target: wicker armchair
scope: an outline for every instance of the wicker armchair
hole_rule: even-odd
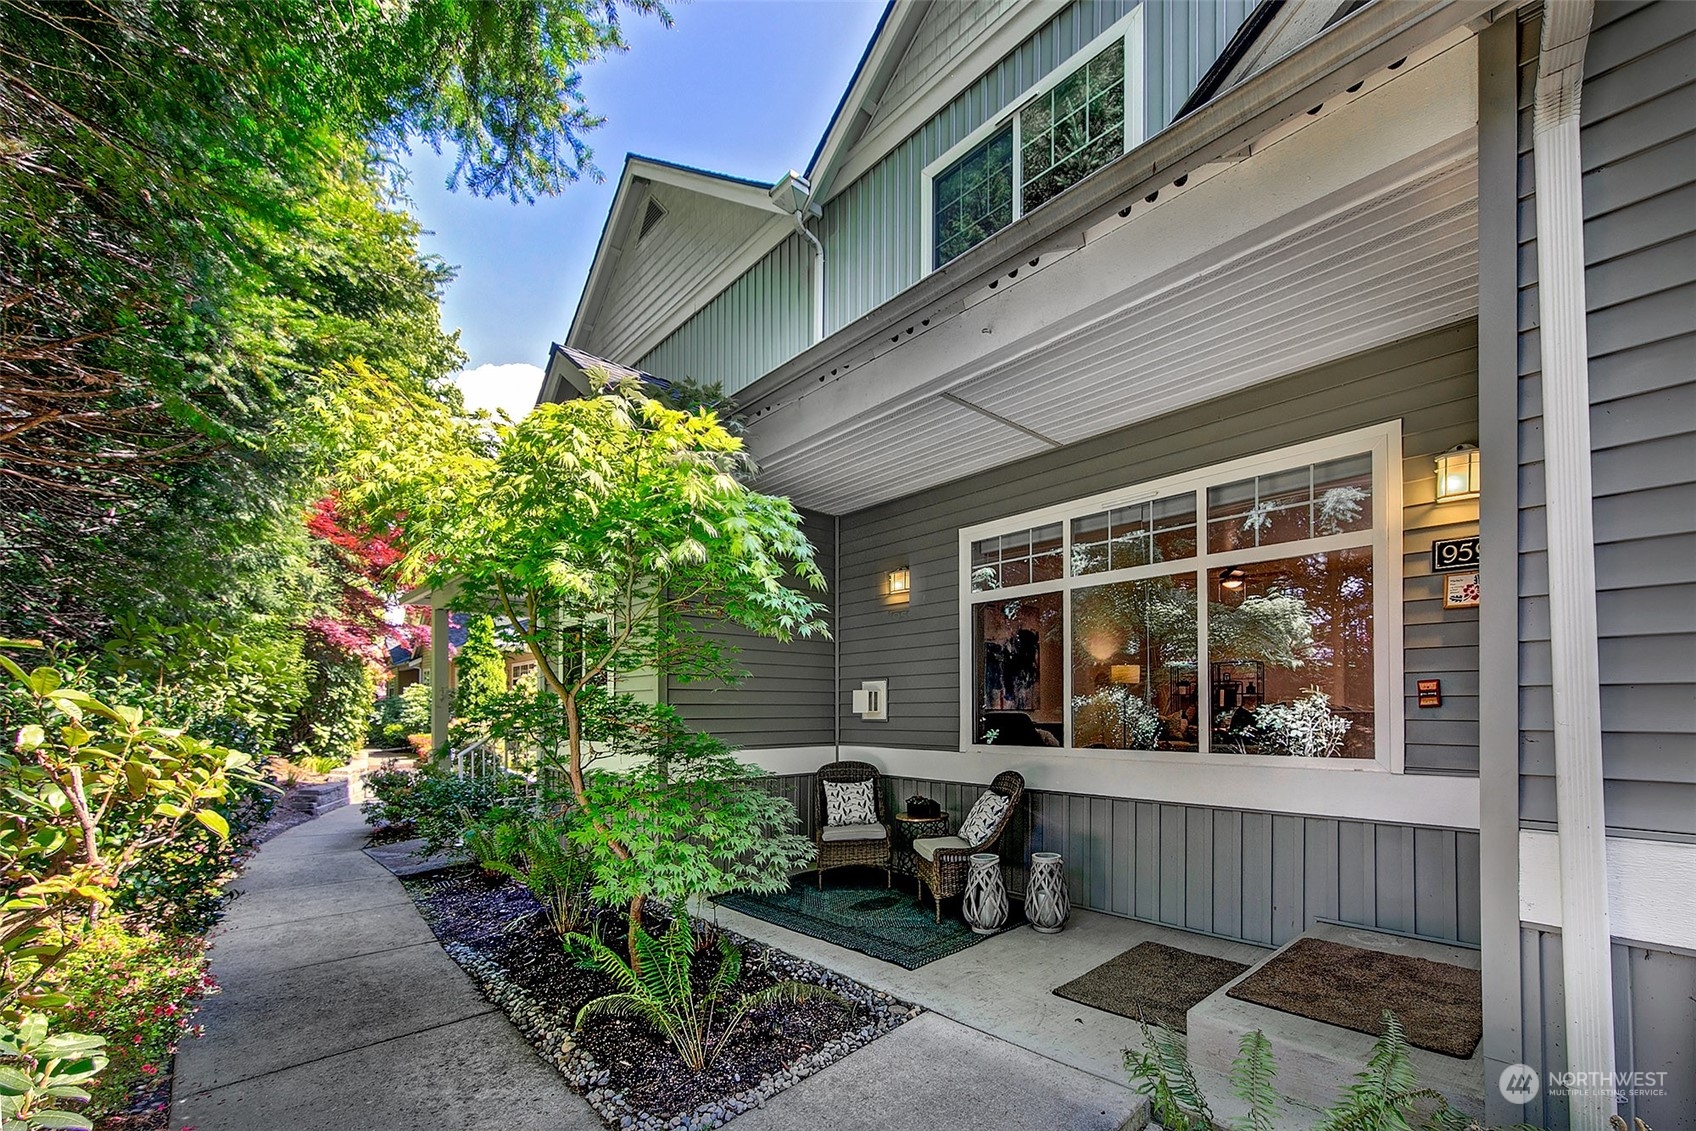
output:
[[[816,772],[815,809],[819,826],[813,832],[819,888],[822,892],[824,874],[827,869],[853,865],[882,867],[886,874],[886,887],[890,885],[891,843],[890,818],[880,773],[873,765],[856,761],[841,761],[824,765]],[[840,832],[827,840],[831,827],[826,825],[827,813],[824,783],[828,781],[838,783],[868,781],[873,782],[873,797],[880,835],[844,839]]]
[[[928,857],[922,848],[916,856],[915,865],[921,899],[927,885],[931,890],[936,909],[936,921],[940,923],[941,901],[961,895],[964,891],[971,855],[990,851],[1011,823],[1022,798],[1025,786],[1021,775],[1013,771],[1004,771],[993,780],[988,791],[1000,793],[1009,799],[999,820],[986,837],[976,844],[967,844],[958,837],[937,838],[951,843],[941,846],[935,846]],[[927,845],[924,840],[914,846]]]

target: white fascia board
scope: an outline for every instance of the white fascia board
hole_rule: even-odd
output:
[[[1696,842],[1610,836],[1606,837],[1607,915],[1612,936],[1629,942],[1670,947],[1686,952],[1696,951]],[[1522,829],[1519,835],[1519,861],[1520,921],[1556,929],[1562,928],[1562,894],[1559,836],[1556,832]]]
[[[581,349],[601,299],[601,293],[622,251],[623,240],[628,228],[627,210],[633,196],[631,189],[635,176],[632,171],[633,158],[627,157],[613,201],[611,205],[564,344]]]
[[[1014,9],[999,22],[985,29],[975,43],[929,77],[898,112],[886,118],[843,150],[822,155],[814,185],[821,203],[849,187],[918,129],[942,112],[950,103],[1005,57],[1064,10],[1067,4],[1049,0],[1035,0]],[[893,70],[884,80],[885,84],[894,77]]]
[[[1029,789],[1319,817],[1472,830],[1478,827],[1479,799],[1477,778],[1468,776],[1408,775],[1383,772],[1376,764],[1319,771],[1307,765],[1220,764],[1205,756],[1149,758],[1129,756],[1123,751],[1063,751],[1037,747],[994,747],[994,753],[843,744],[842,757],[872,762],[886,774],[941,781],[978,782],[1006,768],[1021,772]]]
[[[594,257],[565,344],[585,349],[605,285],[609,283],[623,252],[635,204],[646,198],[646,191],[635,191],[634,182],[661,183],[768,214],[786,228],[790,218],[770,199],[768,187],[680,167],[630,154],[627,159]],[[733,279],[777,244],[773,239],[760,251],[747,259],[745,247],[736,253],[745,259],[740,269],[729,277]],[[691,308],[671,328],[696,312]],[[627,364],[635,361],[635,357],[613,359]],[[721,270],[713,278],[722,278],[725,272]],[[774,223],[769,230],[777,230],[779,223]]]
[[[1177,192],[1163,191],[1161,201],[1082,248],[997,289],[966,296],[960,310],[828,381],[805,383],[805,397],[771,408],[748,421],[748,444],[758,459],[768,462],[842,427],[894,412],[981,373],[1019,360],[1234,257],[1448,164],[1471,158],[1476,146],[1476,43],[1469,39],[1420,65],[1399,70],[1393,80],[1361,93],[1353,102],[1308,123],[1249,157]]]
[[[649,181],[671,185],[678,188],[752,208],[758,211],[787,215],[769,196],[771,186],[684,168],[641,157],[631,157],[628,169],[636,176]]]
[[[923,0],[894,0],[891,10],[877,32],[828,126],[827,131],[807,169],[807,178],[817,191],[832,174],[834,166],[852,147],[850,140],[860,114],[873,115],[931,5]]]

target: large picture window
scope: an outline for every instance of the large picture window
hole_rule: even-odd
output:
[[[1141,140],[1140,99],[1135,95],[1140,83],[1141,16],[1138,9],[925,169],[927,269],[939,268],[1122,154]]]
[[[962,610],[973,658],[963,739],[973,745],[1140,751],[1246,759],[1291,758],[1330,763],[1394,762],[1399,601],[1399,428],[1388,425],[962,531]]]

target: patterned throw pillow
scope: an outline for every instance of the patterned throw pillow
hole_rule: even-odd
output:
[[[826,825],[833,826],[868,824],[877,823],[873,792],[874,784],[870,781],[838,783],[828,781],[823,783],[826,797]]]
[[[961,825],[957,835],[971,845],[975,846],[989,836],[999,822],[1007,805],[1007,799],[1004,795],[993,792],[985,792],[978,799]]]

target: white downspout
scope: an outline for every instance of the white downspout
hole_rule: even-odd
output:
[[[1580,107],[1584,61],[1593,8],[1592,0],[1547,0],[1544,12],[1534,113],[1534,152],[1549,593],[1567,1063],[1572,1071],[1611,1074],[1614,1069],[1614,1019],[1603,784],[1595,574],[1580,145]],[[1579,1131],[1603,1131],[1615,1109],[1611,1088],[1589,1087],[1570,1095],[1570,1126]]]
[[[812,316],[811,341],[814,345],[823,340],[825,319],[824,286],[824,269],[825,253],[820,240],[806,226],[807,208],[811,208],[811,196],[809,195],[806,208],[793,212],[792,217],[797,232],[811,244],[813,249],[812,264]]]

